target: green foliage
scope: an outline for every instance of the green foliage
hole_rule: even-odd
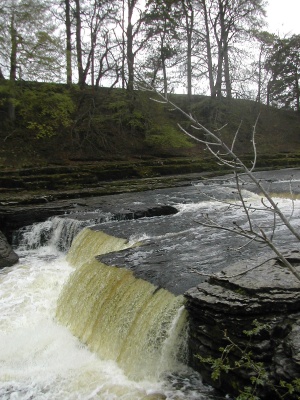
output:
[[[9,87],[6,81],[2,81],[0,85],[0,106],[3,106],[6,102],[9,96]]]
[[[286,389],[288,394],[292,395],[293,394],[297,391],[299,392],[300,390],[300,378],[296,379],[292,380],[294,381],[288,383],[288,382],[282,380],[280,381],[280,385],[281,387]]]
[[[133,110],[133,111],[129,116],[128,120],[127,121],[128,126],[129,126],[135,130],[142,130],[145,126],[145,118],[142,112],[138,110]]]
[[[153,126],[146,136],[146,142],[149,146],[163,148],[161,149],[178,148],[189,148],[193,147],[193,143],[185,136],[180,132],[173,127],[169,125],[164,125],[162,126]]]
[[[274,40],[273,45],[265,64],[265,68],[271,75],[271,79],[269,83],[269,93],[272,103],[277,104],[279,107],[290,108],[300,112],[300,95],[299,84],[300,62],[300,35],[294,35],[289,38]]]
[[[110,96],[110,100],[108,104],[107,105],[107,109],[111,111],[113,113],[118,115],[119,116],[123,114],[124,110],[128,107],[128,103],[126,98],[123,93],[116,93],[118,92],[114,93]]]
[[[252,323],[253,327],[251,330],[244,330],[243,333],[247,336],[251,338],[253,336],[259,335],[262,331],[271,329],[269,328],[271,327],[267,324],[263,324],[256,320],[255,319]]]
[[[256,361],[252,353],[248,348],[248,345],[242,348],[229,337],[226,330],[224,333],[224,337],[228,343],[225,347],[221,347],[219,350],[221,354],[219,358],[196,356],[203,363],[210,365],[212,371],[211,376],[213,380],[220,379],[222,372],[226,374],[232,371],[242,369],[248,371],[249,380],[249,384],[242,388],[239,388],[239,394],[236,398],[236,400],[259,400],[259,387],[268,387],[274,394],[276,398],[284,400],[289,395],[296,395],[296,392],[300,393],[300,378],[288,382],[281,380],[279,384],[275,385],[269,378],[267,367],[261,362]],[[270,328],[267,324],[263,324],[254,319],[252,329],[243,331],[243,332],[249,339],[249,344],[254,336],[260,335],[262,331],[267,330]],[[299,394],[295,398],[300,399]],[[229,356],[234,354],[234,357]]]
[[[122,91],[118,92],[112,92],[109,97],[109,101],[104,105],[107,111],[107,116],[106,120],[116,124],[125,128],[130,128],[131,132],[140,132],[145,130],[145,119],[144,110],[141,109],[135,104],[132,101],[128,96],[126,92]]]
[[[245,387],[243,392],[241,392],[239,396],[238,395],[237,400],[260,400],[260,398],[258,397],[252,392],[253,388],[248,386],[246,387]]]
[[[33,132],[37,138],[43,138],[50,137],[69,127],[73,122],[72,117],[75,107],[74,103],[68,91],[64,90],[57,91],[54,85],[43,85],[40,90],[36,90],[29,88],[25,89],[20,96],[18,111],[22,118],[26,128]]]
[[[0,106],[6,105],[8,101],[13,103],[16,107],[20,102],[20,95],[21,91],[19,87],[14,82],[7,80],[3,80],[5,81],[0,81]]]
[[[161,105],[149,100],[149,95],[142,92],[135,92],[135,98],[130,98],[127,92],[122,90],[111,90],[98,90],[96,97],[86,91],[84,99],[80,103],[79,112],[77,116],[77,123],[74,131],[80,132],[81,141],[87,138],[93,141],[95,147],[98,141],[103,148],[103,142],[107,146],[115,140],[113,138],[127,135],[135,141],[145,144],[151,149],[168,150],[176,148],[191,148],[194,144],[176,128]],[[103,139],[101,143],[99,141],[100,137]]]

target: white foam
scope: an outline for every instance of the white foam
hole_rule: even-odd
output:
[[[72,400],[82,400],[95,399],[106,400],[123,399],[131,400],[152,398],[153,393],[165,394],[168,399],[189,399],[199,398],[199,391],[196,398],[193,393],[189,396],[183,391],[172,389],[172,384],[164,382],[135,382],[127,378],[117,364],[111,361],[104,361],[92,353],[71,334],[68,329],[58,324],[55,319],[57,299],[62,288],[73,268],[69,266],[62,256],[50,261],[43,258],[38,251],[34,257],[26,256],[27,265],[21,263],[13,267],[2,270],[0,276],[0,400]]]

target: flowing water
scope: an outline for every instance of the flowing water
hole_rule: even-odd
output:
[[[0,284],[0,399],[45,399],[49,400],[82,399],[204,399],[210,397],[211,390],[203,385],[199,375],[185,366],[187,325],[182,296],[176,296],[143,280],[137,279],[128,270],[105,266],[96,261],[93,255],[129,247],[126,240],[87,230],[82,230],[66,258],[61,249],[66,247],[70,241],[70,235],[76,234],[79,224],[66,218],[55,217],[45,222],[28,227],[19,233],[20,245],[17,250],[21,257],[19,265],[1,270]],[[64,232],[69,226],[69,235],[62,237],[57,231]]]
[[[212,231],[196,223],[206,212],[224,224],[234,220],[243,223],[243,211],[236,207],[230,185],[217,183],[218,185],[198,185],[179,191],[161,191],[137,195],[140,203],[154,195],[157,201],[177,206],[178,213],[174,215],[128,221],[115,221],[109,213],[91,212],[52,218],[44,222],[23,229],[15,235],[15,245],[21,261],[16,265],[0,271],[0,399],[74,400],[97,399],[103,400],[124,399],[132,400],[153,399],[217,399],[216,394],[202,383],[200,375],[186,367],[188,323],[182,294],[187,286],[195,285],[202,279],[190,269],[204,272],[220,269],[240,255],[233,247],[241,244],[222,231]],[[278,203],[287,215],[292,212],[291,217],[299,226],[300,202],[278,197]],[[282,226],[277,225],[278,244],[291,243],[291,239]],[[254,214],[256,223],[270,224],[273,218],[258,210]],[[247,201],[259,206],[261,197],[247,191]],[[266,250],[250,246],[246,257]],[[231,205],[215,201],[216,194],[225,199],[231,198]],[[145,279],[140,279],[138,269],[142,266]],[[94,257],[102,253],[100,261]],[[194,196],[205,191],[205,196]],[[158,276],[164,277],[157,283]]]

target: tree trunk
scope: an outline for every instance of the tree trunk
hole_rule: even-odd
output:
[[[215,19],[213,29],[214,27],[214,33],[218,48],[218,53],[217,58],[218,56],[217,69],[217,74],[216,78],[215,89],[216,96],[219,100],[222,96],[222,79],[223,75],[224,53],[223,41],[224,31],[224,10],[222,0],[218,0],[218,15]],[[219,32],[218,27],[218,23],[220,28],[221,32]]]
[[[10,32],[11,42],[10,65],[10,86],[9,107],[8,105],[9,111],[9,118],[12,123],[14,123],[15,119],[15,106],[14,102],[15,96],[15,83],[16,79],[17,61],[17,51],[18,43],[17,32],[15,28],[15,16],[13,11],[11,18]]]
[[[187,90],[188,102],[191,103],[192,95],[192,42],[191,44],[192,38],[192,28],[190,28],[188,33],[187,52]]]
[[[162,67],[163,77],[164,91],[164,95],[167,99],[168,93],[168,85],[167,80],[166,65],[166,61],[164,56],[162,54],[161,62],[162,60]]]
[[[11,44],[10,63],[10,78],[11,82],[15,82],[16,80],[17,59],[17,45],[18,47],[17,38],[17,34],[14,23],[15,22],[14,13],[13,13],[11,17],[11,24],[10,28]]]
[[[299,78],[297,69],[296,67],[295,76],[295,91],[296,105],[296,109],[299,114],[300,111],[300,98],[299,100],[300,95],[299,80]]]
[[[65,0],[65,13],[66,19],[65,23],[66,29],[66,65],[67,81],[67,85],[71,87],[72,81],[72,55],[71,34],[71,29],[70,8],[70,0]]]
[[[127,39],[127,57],[128,73],[128,77],[127,88],[129,92],[133,92],[134,82],[134,63],[133,42],[133,32],[132,17],[135,4],[136,0],[128,0],[128,20],[126,33]]]
[[[215,94],[215,97],[219,99],[222,97],[222,82],[223,62],[223,49],[222,44],[220,41],[218,44],[218,55],[217,74],[216,81],[214,90]]]
[[[94,89],[95,83],[95,43],[94,34],[95,33],[91,32],[91,67],[91,85]]]
[[[190,2],[182,1],[183,9],[184,10],[186,35],[187,39],[187,53],[186,51],[187,59],[187,91],[188,103],[191,103],[192,93],[192,42],[194,23],[194,13],[193,6]]]
[[[227,98],[230,99],[232,98],[232,90],[230,74],[230,69],[228,51],[228,45],[226,41],[226,45],[224,42],[224,71],[225,83]]]
[[[225,81],[226,95],[227,98],[231,98],[232,96],[229,61],[228,50],[228,27],[226,27],[225,16],[225,12],[226,2],[224,6],[222,0],[219,0],[219,18],[221,33],[220,43],[223,62],[223,69]]]
[[[213,69],[212,54],[211,50],[210,35],[209,22],[208,17],[208,13],[206,5],[206,0],[203,0],[202,3],[204,16],[205,28],[205,35],[206,47],[207,59],[208,73],[210,90],[211,96],[212,98],[216,97],[216,89],[214,84]]]
[[[161,48],[160,49],[161,59],[161,63],[163,75],[164,95],[167,99],[168,93],[168,87],[167,74],[166,61],[167,57],[165,45],[165,41],[167,33],[166,19],[165,21],[164,19],[164,26],[163,31],[160,35],[160,44]]]
[[[125,0],[122,0],[122,62],[121,75],[122,83],[122,87],[124,90],[126,85],[125,82],[126,82],[125,77],[125,66],[126,54],[125,31]]]
[[[81,19],[80,4],[80,0],[75,0],[75,10],[76,30],[76,46],[77,58],[78,78],[78,84],[82,89],[85,83],[83,67],[82,60],[82,56],[81,35]]]
[[[256,100],[259,104],[261,101],[261,95],[262,77],[262,63],[261,58],[262,60],[262,46],[260,49],[258,65],[258,91],[256,99]]]
[[[270,106],[271,88],[272,84],[271,81],[268,81],[267,88],[267,106]]]

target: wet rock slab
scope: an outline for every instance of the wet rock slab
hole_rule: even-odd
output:
[[[236,237],[227,235],[226,243],[222,232],[209,232],[199,226],[195,226],[193,214],[176,215],[152,219],[151,224],[145,219],[137,220],[129,222],[121,221],[117,224],[111,222],[93,227],[92,229],[101,230],[110,235],[124,238],[138,244],[131,248],[99,256],[98,259],[105,264],[130,269],[136,277],[144,279],[159,287],[165,288],[176,295],[183,294],[187,290],[206,280],[208,275],[219,271],[227,265],[236,261],[242,256],[238,253],[226,251],[228,244],[232,242],[232,246],[238,242]],[[253,245],[247,249],[248,254],[257,253],[262,250]]]

